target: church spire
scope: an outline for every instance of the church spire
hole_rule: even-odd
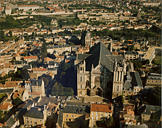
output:
[[[44,82],[42,78],[41,90],[41,96],[46,96],[45,91]]]

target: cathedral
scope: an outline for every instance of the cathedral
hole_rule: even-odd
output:
[[[133,83],[132,82],[132,78],[133,76],[133,80],[137,78],[140,79],[138,75],[140,74],[136,73],[132,76],[128,75],[133,72],[129,63],[125,62],[125,61],[122,55],[113,55],[108,48],[106,48],[104,44],[99,42],[90,48],[89,52],[85,54],[79,54],[78,53],[77,58],[75,63],[77,68],[77,94],[79,97],[90,96],[96,96],[96,95],[107,98],[115,98],[123,94],[123,93],[127,93],[130,94],[129,91],[133,92],[134,91],[140,91],[142,82],[141,81],[137,84],[133,84],[136,82],[137,83],[137,80]],[[139,86],[136,89],[135,86]]]

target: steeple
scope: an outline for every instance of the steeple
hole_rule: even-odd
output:
[[[46,96],[45,91],[44,82],[42,78],[41,90],[42,92],[41,91],[41,96]]]

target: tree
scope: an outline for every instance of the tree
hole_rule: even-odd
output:
[[[74,36],[72,36],[70,40],[69,38],[69,42],[73,43],[71,44],[79,45],[80,43],[80,39],[79,41],[78,37]]]
[[[24,80],[28,80],[30,78],[28,72],[28,70],[27,69],[19,68],[18,68],[16,72],[11,74],[9,74],[9,78],[10,76],[12,81]]]
[[[0,40],[3,41],[4,39],[4,31],[1,30],[0,33]]]
[[[75,19],[80,19],[78,17],[78,13],[76,11],[75,15]]]
[[[9,36],[13,37],[12,36],[12,31],[9,31]]]
[[[115,127],[114,121],[113,117],[108,118],[108,119],[104,117],[105,118],[103,118],[100,120],[96,122],[96,123],[98,127],[111,128]]]
[[[0,93],[0,104],[2,102],[5,97],[7,97],[7,94],[6,93],[2,93],[1,95]]]
[[[114,122],[113,117],[109,117],[111,118],[107,119],[106,124],[107,127],[109,128],[114,126]]]

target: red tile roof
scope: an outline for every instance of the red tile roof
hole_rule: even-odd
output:
[[[3,9],[4,8],[0,7],[0,11],[3,11]]]
[[[4,85],[0,83],[0,87],[4,87]]]
[[[31,70],[36,71],[47,71],[47,69],[43,68],[34,68]]]
[[[94,112],[110,112],[111,114],[112,110],[111,111],[112,104],[91,104],[91,111]]]
[[[40,96],[41,94],[41,92],[30,92],[28,93],[32,95],[36,95]]]
[[[65,64],[66,63],[70,62],[70,60],[65,60]]]
[[[47,61],[52,61],[54,60],[48,57],[47,57],[43,59],[45,60],[43,61],[49,62]]]
[[[10,103],[4,102],[6,103],[0,104],[0,110],[8,110],[9,107],[12,107],[12,104]]]
[[[22,81],[6,81],[5,83],[5,87],[15,87],[19,85]]]
[[[24,59],[38,59],[38,57],[36,56],[24,56]]]

